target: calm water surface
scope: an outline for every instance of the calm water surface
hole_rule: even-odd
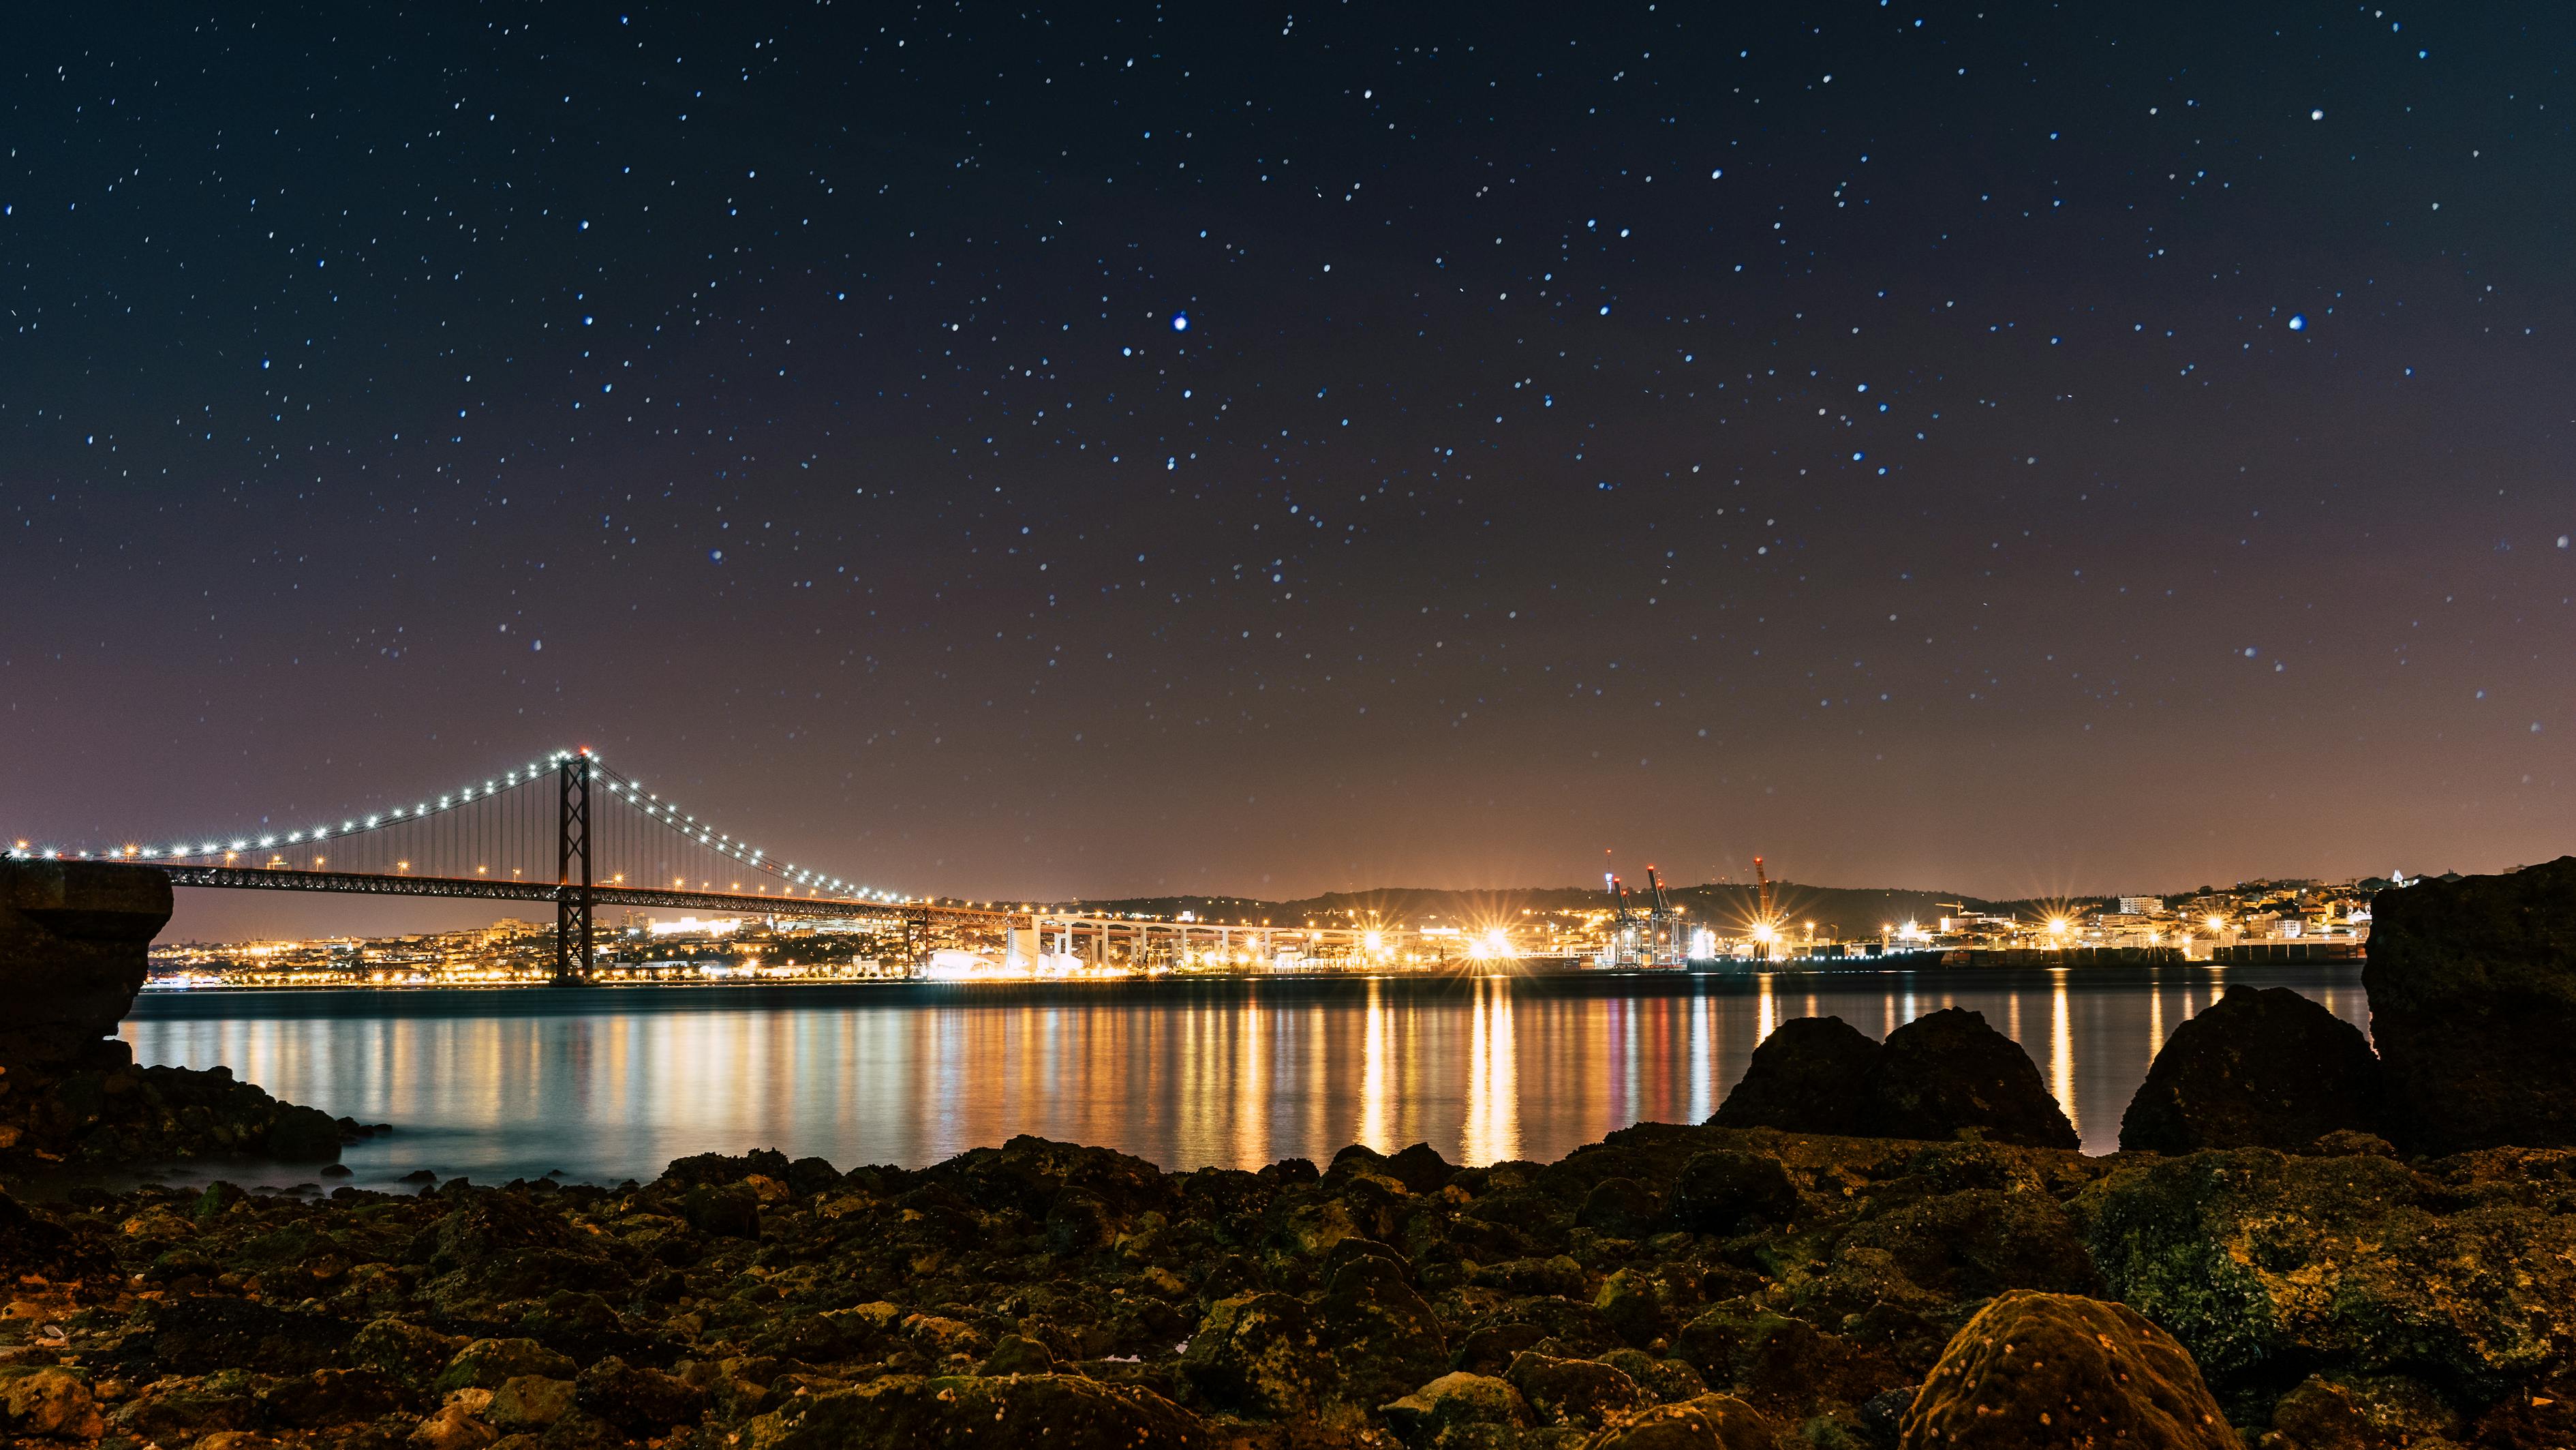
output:
[[[2229,983],[2294,987],[2368,1031],[2358,966],[1864,972],[1738,978],[1608,974],[1575,978],[470,990],[146,993],[122,1029],[141,1063],[228,1067],[286,1099],[398,1129],[346,1153],[359,1183],[382,1183],[417,1168],[489,1182],[558,1171],[579,1180],[649,1179],[677,1155],[776,1146],[791,1155],[918,1166],[1022,1133],[1114,1147],[1174,1169],[1328,1157],[1354,1140],[1387,1151],[1424,1140],[1453,1161],[1550,1160],[1637,1120],[1701,1121],[1716,1108],[1757,1042],[1788,1017],[1835,1014],[1878,1037],[1916,1016],[1953,1005],[1976,1010],[2026,1048],[2092,1153],[2115,1148],[2120,1116],[2161,1041]]]

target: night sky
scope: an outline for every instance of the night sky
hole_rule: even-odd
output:
[[[770,849],[893,890],[1024,897],[1568,883],[1652,861],[1685,882],[1750,874],[2015,896],[2307,875],[2498,869],[2569,849],[2576,723],[2573,12],[2563,5],[1898,6],[769,7],[61,8],[16,22],[0,102],[1,811],[8,834],[86,845],[372,809],[580,743]],[[218,931],[290,918],[275,897],[188,901],[179,926]]]

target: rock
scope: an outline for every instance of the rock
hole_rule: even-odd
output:
[[[2283,1366],[2344,1365],[2372,1372],[2400,1366],[2474,1402],[2564,1364],[2576,1327],[2576,1205],[2534,1193],[2534,1172],[2564,1173],[2570,1155],[2497,1150],[2417,1170],[2383,1156],[2327,1158],[2242,1149],[2143,1162],[2116,1170],[2078,1195],[2074,1211],[2109,1292],[2172,1332],[2214,1384],[2257,1386]]]
[[[1810,1017],[1786,1020],[1754,1049],[1744,1074],[1709,1120],[1712,1125],[1741,1128],[1768,1127],[1795,1133],[1854,1134],[1863,1131],[1866,1104],[1865,1077],[1881,1045],[1838,1017]]]
[[[488,1409],[491,1425],[504,1433],[544,1429],[564,1418],[575,1406],[576,1386],[572,1380],[534,1375],[519,1375],[507,1379],[495,1390]]]
[[[1779,1435],[1768,1419],[1736,1396],[1709,1393],[1680,1403],[1647,1409],[1601,1430],[1583,1442],[1583,1450],[1773,1450]]]
[[[12,1007],[0,1029],[0,1065],[20,1080],[33,1081],[56,1072],[126,1064],[131,1055],[106,1043],[130,1008],[146,976],[148,947],[170,916],[173,892],[166,874],[151,868],[89,861],[0,859],[0,994]]]
[[[760,1231],[760,1206],[757,1192],[745,1184],[738,1182],[720,1185],[696,1183],[682,1196],[681,1211],[688,1224],[700,1232],[719,1236],[756,1239]]]
[[[653,1369],[631,1366],[613,1355],[582,1370],[574,1382],[574,1402],[579,1408],[631,1433],[657,1436],[671,1426],[695,1422],[705,1412],[707,1399],[703,1391],[676,1377]]]
[[[1942,1140],[1972,1129],[1989,1141],[2075,1150],[2081,1142],[2027,1054],[2011,1039],[1993,1030],[1979,1013],[1951,1007],[1919,1018],[1891,1032],[1866,1073],[1867,1097],[1864,1119],[1869,1133],[1887,1137]]]
[[[1503,1379],[1455,1371],[1441,1375],[1401,1398],[1380,1407],[1388,1420],[1409,1438],[1431,1437],[1456,1426],[1475,1425],[1527,1426],[1531,1421],[1530,1410],[1520,1391]]]
[[[1547,1331],[1539,1325],[1522,1322],[1506,1322],[1477,1329],[1465,1336],[1453,1356],[1450,1368],[1478,1373],[1498,1374],[1506,1370],[1514,1357],[1548,1337]]]
[[[1514,1358],[1505,1377],[1542,1423],[1594,1429],[1653,1404],[1653,1399],[1628,1374],[1610,1365],[1588,1360],[1556,1358],[1528,1351]]]
[[[75,1439],[97,1439],[104,1427],[87,1382],[69,1370],[48,1366],[10,1377],[0,1378],[0,1423],[17,1436]],[[8,1376],[9,1368],[0,1368],[0,1376]]]
[[[2320,1004],[2292,990],[2238,987],[2176,1029],[2161,1049],[2121,1121],[2120,1149],[2182,1154],[2206,1148],[2264,1147],[2293,1151],[2335,1132],[2381,1133],[2385,1116],[2380,1064],[2363,1034]]]
[[[280,1103],[276,1115],[262,1136],[261,1149],[270,1157],[289,1163],[329,1162],[338,1159],[342,1145],[341,1131],[336,1120],[318,1109]]]
[[[2576,1147],[2576,855],[2509,874],[2423,882],[2376,894],[2365,982],[2397,1140],[2421,1152],[2440,1154],[2493,1146]]]
[[[1610,1177],[1595,1184],[1585,1195],[1576,1215],[1577,1225],[1619,1238],[1641,1238],[1654,1231],[1664,1209],[1660,1198],[1649,1186],[1629,1177]]]
[[[345,1355],[350,1363],[381,1369],[403,1384],[428,1388],[468,1342],[463,1336],[448,1335],[387,1316],[367,1323],[348,1341]],[[249,1359],[235,1357],[233,1363],[252,1363]]]
[[[847,1390],[796,1397],[780,1410],[754,1420],[742,1438],[747,1450],[911,1450],[932,1445],[948,1450],[1008,1450],[1037,1445],[1063,1450],[1206,1450],[1216,1442],[1198,1418],[1147,1389],[1104,1384],[1077,1376],[949,1377],[932,1379],[896,1374]]]
[[[1352,1403],[1369,1408],[1382,1404],[1444,1372],[1449,1356],[1443,1328],[1430,1306],[1407,1283],[1399,1265],[1373,1254],[1355,1257],[1333,1273],[1313,1312],[1319,1339],[1331,1349],[1338,1394]]]
[[[378,1369],[320,1369],[262,1389],[255,1397],[264,1418],[271,1423],[293,1428],[313,1429],[376,1417],[401,1407],[405,1397],[401,1386]]]
[[[1668,1326],[1664,1303],[1653,1278],[1633,1268],[1623,1268],[1611,1273],[1594,1296],[1593,1308],[1628,1344],[1642,1348],[1663,1336]]]
[[[1317,1404],[1331,1381],[1334,1372],[1305,1302],[1287,1294],[1263,1292],[1220,1301],[1213,1305],[1182,1356],[1182,1368],[1196,1389],[1215,1405],[1249,1414],[1280,1418],[1290,1417]]]
[[[211,1432],[248,1427],[258,1415],[247,1372],[237,1368],[207,1377],[164,1376],[118,1407],[110,1417],[116,1432],[149,1443],[189,1445]]]
[[[508,1379],[525,1375],[570,1380],[579,1368],[571,1358],[553,1351],[531,1338],[484,1338],[469,1342],[453,1356],[437,1376],[433,1388],[441,1394],[468,1387],[497,1390]]]
[[[2313,1374],[2276,1404],[2271,1429],[2259,1442],[2264,1450],[2399,1450],[2403,1447],[2444,1445],[2460,1436],[2460,1417],[2422,1383],[2400,1376],[2365,1376],[2334,1380]]]
[[[1044,1221],[1047,1244],[1050,1252],[1060,1257],[1072,1257],[1092,1253],[1108,1246],[1116,1236],[1117,1226],[1108,1204],[1095,1195],[1076,1189],[1068,1189],[1059,1193],[1048,1207]]]
[[[1707,1386],[1698,1371],[1685,1361],[1677,1358],[1658,1358],[1644,1350],[1630,1348],[1617,1350],[1599,1356],[1599,1361],[1623,1372],[1656,1402],[1681,1402],[1707,1393]]]
[[[465,1402],[450,1402],[432,1415],[421,1420],[407,1437],[409,1444],[419,1450],[481,1450],[497,1438],[495,1431],[476,1416]]]
[[[1750,1405],[1768,1415],[1799,1422],[1830,1405],[1857,1406],[1909,1379],[1889,1357],[1748,1299],[1718,1303],[1683,1326],[1675,1335],[1675,1352],[1700,1372],[1708,1383],[1733,1386]]]
[[[2074,1296],[2014,1291],[1991,1302],[1958,1331],[1902,1421],[1902,1450],[1994,1450],[2115,1444],[2140,1450],[2243,1450],[2183,1347],[2127,1306]]]
[[[1721,1234],[1733,1232],[1748,1218],[1784,1224],[1794,1216],[1798,1205],[1797,1190],[1777,1157],[1751,1152],[1723,1149],[1695,1154],[1683,1166],[1673,1194],[1670,1214],[1677,1227],[1703,1233]]]
[[[192,1375],[251,1364],[272,1373],[298,1373],[323,1366],[348,1343],[347,1323],[327,1314],[290,1312],[259,1302],[206,1295],[187,1295],[159,1302],[149,1311],[151,1359],[163,1370]]]
[[[1052,1353],[1044,1343],[1014,1333],[1000,1337],[977,1373],[987,1376],[1052,1373],[1055,1367]]]
[[[1450,1180],[1457,1170],[1426,1143],[1419,1142],[1403,1149],[1385,1160],[1383,1171],[1416,1194],[1428,1194],[1436,1191]]]

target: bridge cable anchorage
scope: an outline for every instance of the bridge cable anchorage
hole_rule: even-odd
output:
[[[776,857],[707,823],[610,767],[593,750],[558,750],[434,796],[425,794],[368,812],[278,832],[264,815],[258,830],[81,849],[11,843],[0,854],[21,859],[111,860],[156,867],[180,886],[551,901],[558,907],[559,975],[576,980],[596,964],[595,911],[598,906],[680,907],[781,916],[902,920],[990,915],[872,888]]]

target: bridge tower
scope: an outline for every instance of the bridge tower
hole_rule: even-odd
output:
[[[594,896],[592,868],[590,790],[593,762],[587,748],[565,758],[559,765],[559,876],[556,890],[557,924],[554,984],[575,985],[590,978],[594,963]],[[578,857],[578,878],[573,874]]]

